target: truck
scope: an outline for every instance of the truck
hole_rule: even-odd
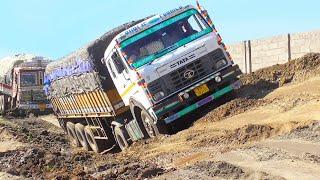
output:
[[[55,62],[50,63],[46,68],[45,83],[46,91],[61,126],[68,134],[73,145],[99,153],[107,152],[117,147],[124,151],[133,142],[142,139],[151,138],[167,132],[167,128],[173,123],[184,123],[179,121],[184,116],[193,112],[200,107],[216,100],[227,96],[242,86],[238,77],[241,73],[239,66],[234,63],[206,10],[199,6],[188,5],[174,9],[162,14],[152,16],[122,25],[108,32],[98,39],[90,43],[86,46]]]
[[[27,54],[19,54],[14,56],[4,58],[0,60],[0,114],[4,115],[8,113],[17,116],[25,116],[31,114],[37,115],[47,113],[49,113],[51,109],[51,105],[45,94],[43,90],[44,82],[44,73],[46,65],[51,61],[44,57]]]

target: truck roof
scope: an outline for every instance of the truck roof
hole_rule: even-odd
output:
[[[29,54],[16,54],[18,55],[10,56],[6,57],[0,60],[0,82],[10,82],[11,80],[11,73],[13,68],[18,67],[23,68],[36,67],[40,67],[45,68],[46,66],[50,61],[49,59],[41,56],[37,56]]]
[[[115,39],[116,39],[118,43],[120,43],[125,40],[147,29],[159,23],[177,15],[187,10],[192,9],[196,9],[195,7],[191,5],[186,5],[188,6],[183,6],[173,9],[162,14],[155,15],[141,22],[121,33],[116,36]]]

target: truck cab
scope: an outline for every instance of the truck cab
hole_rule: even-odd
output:
[[[193,111],[201,106],[229,93],[236,89],[240,88],[241,84],[238,78],[241,72],[238,66],[233,63],[232,59],[215,28],[210,18],[205,11],[199,10],[192,6],[186,6],[171,10],[163,14],[154,16],[136,25],[117,35],[110,44],[105,52],[103,60],[123,101],[123,106],[129,106],[134,117],[137,121],[145,135],[151,137],[157,135],[161,130],[163,125],[169,124],[183,116]]]
[[[31,113],[39,114],[49,110],[51,106],[45,94],[43,88],[44,78],[44,67],[15,67],[14,70],[13,89],[14,89],[13,93],[13,97],[16,97],[16,102],[15,106],[23,112],[21,113],[33,112]]]
[[[0,109],[3,114],[10,112],[14,115],[20,116],[24,116],[32,113],[36,115],[51,112],[52,107],[43,90],[44,84],[44,73],[46,65],[50,62],[49,60],[44,58],[30,55],[17,55],[1,62],[10,64],[6,74],[3,78],[0,88],[0,94],[4,94],[0,98]]]

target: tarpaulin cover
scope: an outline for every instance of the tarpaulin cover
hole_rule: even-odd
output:
[[[129,28],[148,18],[146,18],[138,21],[134,21],[129,23],[124,24],[107,32],[101,37],[90,43],[86,46],[74,52],[69,55],[49,64],[46,69],[45,81],[45,85],[44,89],[46,93],[49,98],[56,97],[62,97],[67,96],[72,94],[76,94],[84,92],[88,92],[92,91],[96,89],[103,88],[101,77],[109,78],[109,74],[106,69],[103,65],[101,61],[104,55],[105,51],[112,40],[117,34]]]

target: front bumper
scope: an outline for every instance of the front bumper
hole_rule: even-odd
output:
[[[240,87],[242,82],[238,81],[238,76],[242,74],[242,73],[238,66],[234,65],[235,66],[229,66],[211,75],[189,87],[183,90],[170,98],[169,98],[162,103],[155,106],[153,109],[156,115],[160,121],[164,120],[169,123],[190,112],[194,110],[193,107],[197,106],[197,108],[209,102],[231,91]],[[206,94],[199,96],[195,96],[194,89],[204,84],[205,84],[208,86],[209,90]],[[216,82],[214,78],[218,76],[222,78],[222,82]],[[184,93],[188,93],[190,96],[186,99],[181,98]],[[223,93],[220,95],[218,94]],[[193,109],[190,111],[188,110]]]
[[[168,124],[189,113],[206,104],[236,89],[238,89],[240,88],[242,84],[240,80],[238,80],[232,84],[218,91],[195,103],[187,107],[172,115],[168,117],[164,120],[166,124]]]
[[[18,108],[20,109],[27,110],[35,110],[44,111],[50,109],[52,109],[52,105],[50,104],[43,104],[39,103],[41,104],[29,103],[30,104],[25,103],[27,104],[19,104]]]

